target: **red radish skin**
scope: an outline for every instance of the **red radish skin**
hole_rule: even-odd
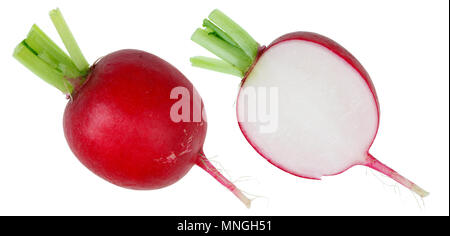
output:
[[[92,67],[86,81],[79,90],[74,92],[71,99],[68,103],[64,115],[64,132],[70,148],[80,161],[95,174],[116,185],[127,188],[139,190],[151,190],[166,187],[178,181],[196,164],[209,173],[240,199],[249,207],[250,202],[239,190],[236,186],[220,174],[209,162],[205,157],[202,150],[207,130],[207,123],[204,119],[199,122],[173,122],[169,112],[174,102],[169,96],[173,88],[182,87],[194,92],[194,86],[175,67],[158,57],[143,51],[129,49],[115,52],[103,57]],[[190,97],[190,105],[203,107],[203,103]],[[198,101],[202,104],[193,104]]]
[[[82,163],[92,171],[103,178],[119,186],[135,189],[155,189],[164,187],[172,184],[184,176],[196,162],[199,157],[206,134],[207,122],[182,122],[176,123],[172,121],[169,112],[174,101],[168,97],[172,89],[180,86],[192,91],[193,86],[178,70],[163,60],[146,52],[134,50],[123,50],[109,54],[96,63],[92,68],[87,80],[81,89],[73,95],[66,108],[64,116],[64,130],[69,146]],[[190,103],[194,102],[191,96]]]
[[[337,175],[356,165],[365,165],[386,175],[422,197],[428,196],[427,192],[376,159],[368,152],[378,132],[380,112],[378,98],[372,81],[368,73],[355,57],[339,44],[324,36],[310,32],[293,32],[280,37],[267,46],[261,46],[244,30],[227,16],[218,10],[214,10],[203,23],[204,29],[197,29],[191,39],[218,56],[221,60],[203,57],[191,57],[191,65],[234,75],[242,78],[236,106],[236,110],[239,126],[245,138],[255,150],[269,162],[284,171],[299,177],[311,179],[319,179],[323,176]],[[276,107],[278,127],[269,134],[262,132],[261,128],[266,121],[256,121],[247,120],[245,112],[257,118],[256,109],[247,103],[250,98],[246,90],[257,88],[270,89],[275,88],[280,90],[279,102]],[[258,96],[258,105],[262,102],[262,107],[266,107],[267,94],[263,99]]]
[[[235,185],[228,180],[208,161],[202,150],[206,135],[207,127],[202,101],[191,82],[179,71],[169,63],[158,57],[144,51],[129,49],[117,51],[103,57],[91,66],[85,60],[58,9],[49,13],[69,52],[70,58],[37,27],[33,26],[27,38],[15,48],[14,57],[29,69],[44,80],[67,94],[69,101],[65,109],[63,123],[65,136],[70,148],[83,165],[100,177],[120,187],[138,190],[150,190],[162,188],[173,184],[186,175],[193,165],[197,165],[207,172],[235,195],[249,208],[251,202]],[[172,118],[175,101],[172,92],[177,89],[182,89],[189,92],[189,100],[183,93],[180,101],[189,108],[189,119],[179,122]],[[182,107],[183,118],[186,109]]]

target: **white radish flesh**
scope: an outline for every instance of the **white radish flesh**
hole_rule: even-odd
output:
[[[364,163],[368,155],[367,152],[376,134],[378,119],[376,103],[373,94],[364,79],[351,65],[328,49],[318,44],[300,40],[291,40],[276,45],[268,49],[261,57],[241,87],[241,91],[251,88],[263,87],[267,88],[278,87],[278,127],[275,132],[261,132],[260,128],[266,124],[258,120],[254,122],[246,120],[245,116],[251,117],[252,114],[243,114],[239,111],[254,112],[258,109],[249,109],[250,104],[246,98],[245,92],[241,92],[238,99],[238,116],[243,133],[251,140],[252,145],[274,164],[291,173],[305,177],[318,179],[323,176],[336,174],[354,165]]]

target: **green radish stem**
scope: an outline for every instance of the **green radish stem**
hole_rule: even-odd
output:
[[[208,19],[204,19],[203,24],[204,27],[210,32],[217,35],[220,38],[232,45],[236,47],[239,47],[237,43],[231,38],[225,32],[215,25],[210,21]]]
[[[231,37],[239,46],[252,60],[256,57],[258,50],[259,45],[247,32],[231,19],[219,10],[217,9],[210,13],[208,18],[213,22]]]
[[[225,41],[217,36],[202,29],[197,29],[191,38],[193,41],[207,49],[223,60],[237,67],[240,71],[244,71],[248,69],[251,65],[252,61],[241,49],[234,46]]]
[[[27,36],[27,37],[24,41],[31,49],[37,53],[37,55],[48,63],[57,68],[61,71],[63,71],[64,75],[73,78],[83,76],[72,61],[70,57],[51,40],[37,25],[33,25]]]
[[[239,77],[243,77],[243,73],[240,70],[229,63],[223,60],[213,58],[199,56],[190,58],[191,64],[196,67],[212,70],[223,73],[234,75]]]
[[[69,56],[59,47],[36,25],[32,26],[26,38],[14,49],[13,57],[15,58],[31,71],[48,83],[52,85],[61,91],[66,94],[71,94],[77,86],[81,85],[87,75],[89,69],[89,65],[84,58],[81,52],[63,18],[61,12],[57,9],[50,13],[58,31],[65,32],[60,34],[64,42],[69,42],[67,50],[71,53],[72,57]],[[74,57],[77,58],[79,65],[75,63]],[[70,33],[69,37],[67,32]]]
[[[89,64],[86,60],[82,53],[65,20],[59,9],[55,9],[50,12],[50,17],[62,40],[68,52],[80,72],[86,73],[89,69]]]
[[[216,9],[209,15],[209,19],[204,19],[203,23],[204,29],[197,29],[192,36],[191,40],[210,51],[222,60],[203,57],[194,57],[190,59],[193,66],[199,67],[216,71],[226,73],[240,77],[243,77],[251,66],[256,58],[258,52],[259,44],[242,28],[222,12]]]
[[[26,67],[35,74],[41,78],[48,83],[52,85],[61,91],[66,94],[71,93],[72,88],[65,85],[64,76],[63,72],[52,66],[45,61],[40,58],[37,53],[28,46],[25,41],[24,41],[15,48],[13,56]]]

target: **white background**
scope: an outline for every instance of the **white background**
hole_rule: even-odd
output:
[[[0,1],[0,66],[2,71],[0,93],[0,215],[340,215],[449,215],[449,1],[332,1],[211,1],[42,1]],[[430,192],[430,196],[422,200],[389,179],[364,167],[356,167],[338,176],[327,177],[320,181],[302,179],[288,174],[271,165],[258,155],[245,140],[237,125],[234,105],[239,83],[239,78],[190,67],[188,58],[197,55],[208,55],[207,51],[190,41],[190,36],[213,8],[219,8],[238,22],[261,44],[268,44],[277,37],[293,31],[313,31],[334,39],[355,55],[370,73],[378,93],[381,106],[381,127],[371,153]],[[157,191],[133,191],[114,186],[97,177],[82,166],[68,148],[62,131],[62,116],[66,101],[63,95],[28,71],[11,56],[14,48],[25,36],[32,24],[36,23],[58,43],[62,44],[48,16],[48,11],[56,7],[60,7],[88,60],[92,63],[99,57],[119,49],[130,48],[142,49],[155,54],[172,63],[192,81],[204,99],[209,123],[205,152],[243,190],[258,197],[248,210],[231,194],[200,168],[194,167],[183,179],[171,186]]]

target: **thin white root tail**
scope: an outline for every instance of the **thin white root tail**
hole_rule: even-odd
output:
[[[374,157],[370,154],[369,153],[366,164],[365,165],[379,172],[384,174],[410,190],[418,195],[423,198],[429,195],[429,193],[411,181],[401,175],[389,167],[379,161]]]
[[[415,183],[411,188],[410,190],[414,192],[423,198],[429,195],[429,192],[426,191],[417,185]]]
[[[222,175],[210,162],[205,156],[202,151],[199,155],[199,158],[196,164],[211,175],[213,177],[225,187],[231,191],[247,208],[250,208],[251,204],[251,200],[246,196],[243,194],[241,190],[237,188],[234,184]]]

